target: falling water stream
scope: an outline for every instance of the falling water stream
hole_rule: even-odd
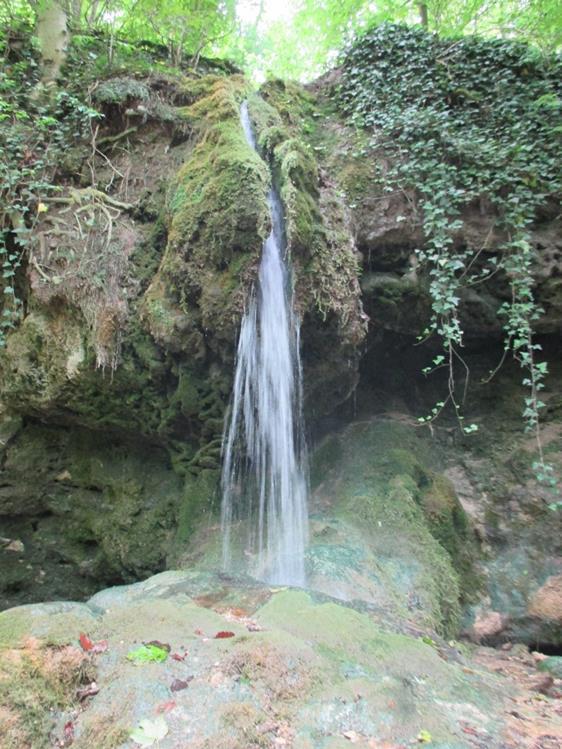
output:
[[[304,553],[307,537],[307,505],[306,456],[302,415],[302,381],[299,348],[299,322],[293,311],[292,285],[286,263],[282,205],[277,191],[272,186],[268,198],[273,228],[263,247],[257,287],[252,292],[241,324],[231,408],[223,439],[222,500],[223,566],[228,572],[232,561],[232,529],[237,522],[246,522],[249,529],[247,556],[252,560],[250,571],[255,577],[271,583],[303,586],[305,582]],[[245,101],[241,108],[241,121],[248,143],[258,150]]]

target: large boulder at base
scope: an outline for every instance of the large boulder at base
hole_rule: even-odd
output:
[[[35,738],[34,749],[42,749],[61,739],[71,723],[76,749],[98,747],[133,748],[129,733],[144,720],[160,725],[160,749],[246,749],[250,746],[308,749],[343,749],[353,743],[363,747],[384,746],[401,747],[424,741],[439,749],[474,748],[474,736],[490,749],[515,745],[504,743],[507,727],[503,704],[518,693],[513,683],[482,668],[473,669],[458,649],[426,638],[409,636],[378,624],[375,615],[299,590],[260,588],[229,588],[218,580],[188,572],[167,572],[135,585],[105,590],[85,604],[44,604],[19,607],[0,614],[0,644],[7,654],[37,646],[37,641],[54,646],[76,645],[81,631],[100,644],[101,653],[95,656],[95,688],[79,710],[55,708],[48,717],[53,732]],[[6,735],[25,739],[31,705],[19,702],[9,690],[0,717]],[[170,652],[163,662],[134,663],[127,655],[149,641]]]

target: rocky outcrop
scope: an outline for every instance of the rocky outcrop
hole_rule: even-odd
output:
[[[22,607],[0,614],[0,645],[6,655],[0,665],[0,674],[14,670],[14,653],[34,658],[40,667],[55,645],[63,655],[77,647],[80,631],[96,649],[90,657],[89,677],[83,678],[81,710],[75,710],[71,689],[63,708],[49,714],[44,707],[57,683],[51,678],[35,707],[35,719],[52,726],[55,739],[72,730],[75,747],[125,746],[135,727],[158,731],[161,749],[180,746],[245,748],[251,743],[270,749],[281,746],[399,746],[428,742],[437,747],[474,747],[474,737],[491,749],[503,747],[532,747],[534,738],[558,735],[553,704],[544,697],[540,711],[533,711],[530,687],[521,676],[523,658],[496,662],[484,653],[472,654],[457,644],[381,622],[376,612],[295,590],[217,585],[217,579],[190,572],[167,572],[135,585],[102,591],[84,604],[64,602]],[[25,746],[31,707],[9,695],[1,720],[9,721],[5,735]],[[154,662],[134,662],[134,655],[142,642],[158,647],[160,655]],[[29,673],[20,668],[20,683],[30,691],[33,687]],[[513,720],[514,704],[525,713],[526,720]],[[46,730],[33,747],[48,746]],[[74,660],[86,659],[76,650]]]
[[[33,599],[83,598],[98,589],[101,584],[135,580],[167,567],[177,547],[181,547],[189,536],[193,520],[213,496],[215,472],[202,472],[196,477],[182,478],[173,471],[166,451],[150,443],[107,435],[103,438],[89,430],[19,422],[4,432],[5,442],[2,452],[2,485],[0,489],[0,515],[2,523],[0,602],[3,608]]]
[[[310,510],[310,538],[305,557],[307,588],[342,600],[368,603],[383,616],[406,619],[422,628],[452,635],[459,630],[462,601],[467,593],[474,594],[477,578],[474,567],[478,549],[472,530],[450,483],[439,471],[437,458],[428,439],[409,424],[381,417],[352,424],[322,441],[312,458]],[[188,551],[179,561],[182,568],[216,571],[221,567],[221,528],[203,523],[193,538]],[[229,575],[237,576],[253,570],[246,544],[251,531],[241,520],[230,530],[231,556]]]
[[[273,171],[286,205],[286,230],[303,327],[310,413],[324,413],[346,398],[357,383],[359,345],[365,333],[354,244],[335,191],[323,182],[312,153],[272,104],[257,96],[242,76],[216,71],[208,75],[133,77],[119,75],[97,84],[92,100],[105,117],[92,143],[76,144],[61,161],[56,194],[41,204],[29,254],[15,284],[25,302],[23,318],[10,334],[0,355],[1,413],[7,432],[18,421],[22,430],[5,444],[0,537],[23,541],[27,553],[8,557],[12,577],[4,583],[8,603],[36,585],[36,565],[47,578],[58,558],[102,582],[140,577],[163,568],[171,552],[172,527],[179,522],[185,540],[196,518],[202,484],[208,511],[213,509],[225,408],[229,400],[239,322],[254,281],[263,242],[271,227],[267,197]],[[264,158],[247,146],[239,118],[240,103],[249,97]],[[121,489],[101,471],[89,485],[75,465],[81,461],[117,473],[122,463]],[[61,529],[60,556],[41,537],[46,526]],[[145,462],[159,479],[152,483],[134,472]],[[87,507],[102,503],[107,526]],[[37,455],[40,471],[30,471],[30,454]],[[143,543],[148,550],[144,562],[139,558]],[[48,466],[42,452],[54,457]],[[68,472],[72,479],[56,481]]]

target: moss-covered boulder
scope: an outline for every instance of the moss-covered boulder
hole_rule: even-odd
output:
[[[211,506],[216,475],[214,471],[202,471],[196,476],[188,474],[184,479],[173,470],[167,452],[150,443],[122,438],[113,434],[75,428],[70,430],[30,422],[10,436],[3,451],[3,476],[0,494],[0,556],[3,572],[0,582],[0,608],[31,600],[45,600],[72,597],[82,600],[103,585],[119,581],[131,581],[163,569],[189,538],[194,519]]]
[[[143,720],[163,720],[166,729],[159,743],[163,749],[184,745],[205,748],[244,749],[251,745],[270,749],[283,744],[312,749],[333,749],[354,744],[366,747],[381,743],[399,746],[430,740],[437,749],[470,748],[476,734],[492,749],[501,748],[512,701],[520,693],[515,683],[467,660],[459,648],[380,624],[372,611],[361,612],[332,599],[312,596],[302,591],[227,586],[216,579],[187,572],[167,572],[139,584],[103,591],[83,606],[69,603],[20,607],[0,614],[0,648],[20,649],[30,636],[60,647],[76,644],[80,631],[86,631],[93,640],[107,640],[107,650],[95,656],[97,695],[88,699],[88,709],[72,714],[75,746],[128,747],[126,736]],[[60,702],[50,713],[43,702],[37,705],[45,730],[58,739],[71,715]],[[136,664],[126,657],[142,642],[156,641],[170,653],[163,662]],[[29,718],[30,706],[18,706],[21,720]],[[15,710],[12,698],[8,692],[4,709]],[[29,691],[28,674],[23,674],[21,686]],[[33,746],[43,746],[44,735]]]
[[[440,472],[431,448],[415,428],[407,424],[381,419],[351,425],[342,432],[327,438],[315,453],[312,468],[311,544],[309,554],[310,583],[313,588],[339,595],[344,599],[361,598],[398,611],[401,615],[443,632],[454,632],[459,624],[461,600],[471,595],[478,584],[473,565],[477,552],[476,542],[464,512],[451,485]]]

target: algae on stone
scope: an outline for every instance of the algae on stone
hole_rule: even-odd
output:
[[[465,585],[470,589],[474,582],[473,564],[477,553],[477,548],[463,511],[450,485],[435,469],[430,451],[416,430],[403,424],[382,419],[353,424],[341,433],[328,437],[318,449],[312,464],[313,493],[311,513],[313,533],[310,556],[312,566],[311,585],[327,592],[336,585],[331,579],[338,566],[345,579],[340,582],[349,597],[355,589],[358,598],[367,595],[384,607],[398,607],[403,616],[413,617],[442,632],[455,634],[460,622],[460,601]]]

